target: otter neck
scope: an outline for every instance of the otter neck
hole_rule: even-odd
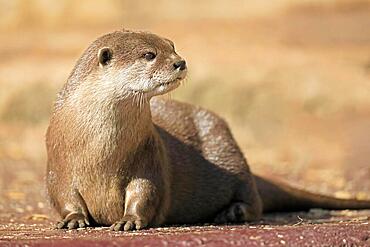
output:
[[[100,153],[102,152],[108,156],[117,149],[123,155],[131,152],[147,139],[153,135],[154,128],[152,123],[149,99],[145,99],[139,104],[135,96],[128,96],[122,99],[116,101],[111,98],[107,97],[102,100],[84,93],[83,97],[76,98],[70,101],[68,106],[63,109],[75,108],[70,114],[75,120],[69,128],[74,138],[86,140],[86,144],[85,148],[91,152],[94,150]],[[78,130],[79,136],[76,136],[76,130]]]
[[[138,146],[144,142],[153,135],[153,125],[151,115],[149,100],[145,100],[145,102],[141,102],[141,105],[137,104],[135,98],[128,97],[120,101],[113,106],[111,111],[107,116],[111,121],[111,126],[106,126],[116,130],[110,134],[114,136],[112,139],[116,138],[117,147],[121,148],[124,147],[125,151],[130,152],[137,149]]]
[[[149,100],[144,100],[146,101],[140,103],[140,105],[136,103],[136,100],[131,98],[121,101],[116,107],[116,112],[118,121],[117,122],[121,131],[121,139],[123,139],[126,144],[129,137],[131,141],[132,141],[138,145],[153,134],[153,125],[151,115]]]

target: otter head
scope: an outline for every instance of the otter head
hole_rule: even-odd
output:
[[[187,69],[185,60],[176,53],[173,42],[169,40],[147,32],[120,31],[105,35],[97,39],[87,50],[80,60],[89,61],[88,65],[90,72],[85,74],[93,75],[93,80],[89,80],[87,75],[86,81],[94,84],[93,87],[99,91],[94,93],[103,93],[106,97],[110,97],[105,93],[111,93],[114,98],[120,98],[131,95],[136,95],[139,93],[146,98],[166,93],[178,87],[181,81],[186,75]],[[74,71],[82,71],[77,68]]]

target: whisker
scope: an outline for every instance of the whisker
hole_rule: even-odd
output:
[[[183,79],[181,84],[184,85],[185,88],[188,80],[187,78],[186,78],[184,79]]]
[[[138,92],[135,92],[134,103],[135,101],[135,106],[138,107],[139,107],[139,98],[138,100],[139,95]]]
[[[144,104],[147,103],[145,101],[145,97],[144,93],[141,94],[142,98],[142,104],[144,108]]]
[[[142,108],[142,95],[143,95],[140,91],[139,96],[139,112],[141,112]]]
[[[141,93],[139,92],[137,92],[137,107],[139,108],[139,112],[141,108],[140,97]]]

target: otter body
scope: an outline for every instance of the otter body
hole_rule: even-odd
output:
[[[111,225],[112,230],[131,230],[170,224],[213,222],[219,223],[252,221],[260,218],[262,211],[306,209],[312,207],[343,208],[370,208],[370,203],[366,201],[340,200],[300,191],[253,176],[225,121],[213,113],[202,108],[171,100],[157,99],[152,96],[164,94],[178,87],[186,74],[186,62],[175,52],[173,42],[153,34],[141,32],[119,31],[102,36],[93,42],[78,61],[57,99],[46,137],[48,159],[47,166],[47,188],[52,203],[63,219],[56,226],[70,229],[92,225]]]
[[[226,123],[214,113],[201,108],[171,100],[153,99],[151,103],[152,117],[154,122],[167,151],[172,173],[170,208],[165,223],[189,223],[223,221],[234,220],[224,218],[220,213],[224,210],[228,211],[230,206],[236,206],[238,210],[245,210],[245,218],[233,219],[239,221],[253,220],[259,218],[261,211],[261,203],[256,188],[253,177],[250,172],[246,161],[231,134]]]

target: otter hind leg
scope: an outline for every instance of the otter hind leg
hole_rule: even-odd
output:
[[[259,220],[262,214],[262,202],[257,190],[253,177],[249,173],[245,182],[241,185],[231,203],[226,209],[224,209],[215,217],[214,222],[218,224],[227,223],[232,223],[249,222]]]
[[[56,228],[61,229],[65,228],[66,229],[71,229],[84,228],[90,226],[89,215],[88,210],[85,202],[78,190],[74,190],[60,201],[60,213],[63,219],[56,224]]]
[[[216,217],[214,221],[214,222],[218,224],[229,223],[234,223],[249,222],[257,219],[255,212],[252,211],[254,210],[251,210],[250,206],[243,202],[237,202],[233,203],[227,208],[220,212]]]

